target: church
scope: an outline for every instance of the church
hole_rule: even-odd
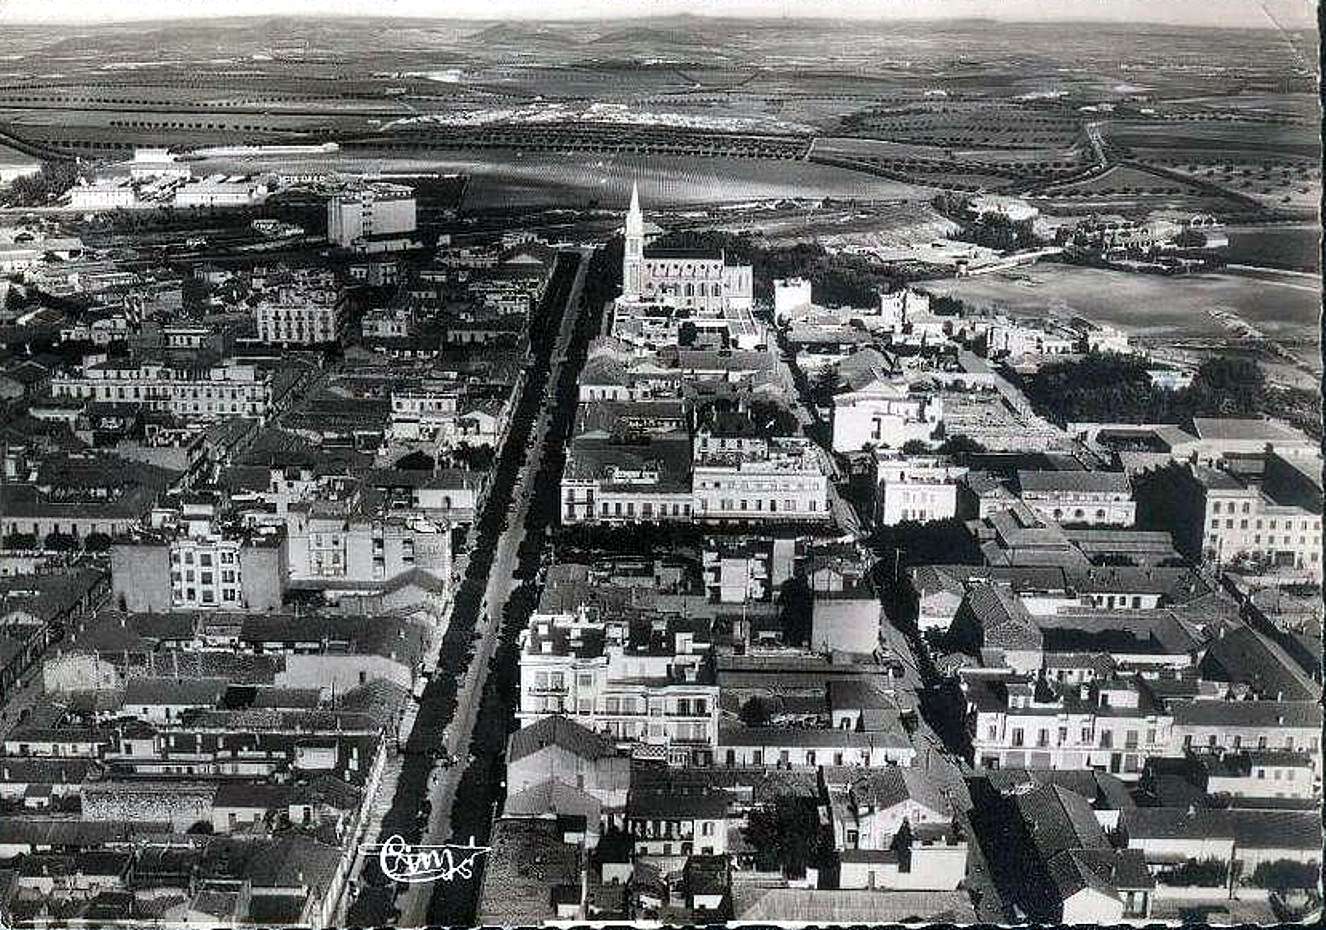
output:
[[[651,303],[676,308],[689,308],[721,315],[729,309],[748,310],[753,306],[753,273],[750,265],[728,265],[724,251],[700,249],[668,249],[647,246],[644,216],[641,211],[637,186],[633,185],[630,207],[626,217],[622,291],[622,301]]]

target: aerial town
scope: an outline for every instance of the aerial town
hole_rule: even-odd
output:
[[[542,95],[518,118],[410,117],[396,155],[373,158],[297,124],[321,105],[361,121],[380,87],[393,107],[423,78],[392,70],[327,103],[316,49],[272,45],[242,62],[271,70],[272,101],[245,108],[260,80],[217,63],[187,79],[237,94],[225,111],[145,97],[174,91],[132,67],[48,86],[6,77],[0,104],[0,926],[22,928],[807,923],[1274,923],[1319,917],[1322,852],[1322,472],[1318,340],[1272,314],[1257,318],[1223,290],[1174,331],[1147,317],[1153,295],[1250,286],[1264,303],[1320,292],[1318,274],[1238,252],[1317,218],[1204,178],[1184,192],[1133,185],[1146,207],[1065,209],[1058,188],[1118,172],[1184,181],[1181,170],[1147,169],[1108,109],[1168,106],[1132,90],[1033,99],[1087,117],[1074,151],[1104,162],[1036,187],[951,183],[962,166],[921,159],[861,176],[927,187],[921,199],[835,195],[685,199],[646,166],[656,156],[785,164],[789,136],[689,117],[643,125],[616,114],[636,160],[613,160],[593,204],[571,191],[543,201],[483,201],[484,169],[429,161],[427,133],[462,132],[475,163],[496,150],[610,152],[614,132]],[[653,47],[658,36],[628,27],[604,47]],[[19,45],[32,58],[61,49],[33,31]],[[856,172],[845,155],[794,166]]]

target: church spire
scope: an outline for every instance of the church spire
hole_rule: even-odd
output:
[[[639,201],[638,188],[638,183],[633,181],[631,199],[629,213],[633,215],[637,215],[641,213]]]

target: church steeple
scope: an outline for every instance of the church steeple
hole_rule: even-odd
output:
[[[640,295],[641,287],[644,240],[644,220],[639,201],[638,184],[633,182],[631,200],[625,222],[624,237],[623,270],[622,293],[624,297],[636,297]]]

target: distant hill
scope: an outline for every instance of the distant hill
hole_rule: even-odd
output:
[[[618,44],[679,45],[691,47],[705,44],[703,39],[692,31],[687,31],[681,28],[671,29],[652,27],[631,27],[609,32],[591,40],[585,44],[594,45]]]
[[[485,43],[542,42],[551,40],[563,41],[561,36],[552,31],[535,27],[520,26],[507,23],[498,23],[465,37],[467,41],[476,41]]]

